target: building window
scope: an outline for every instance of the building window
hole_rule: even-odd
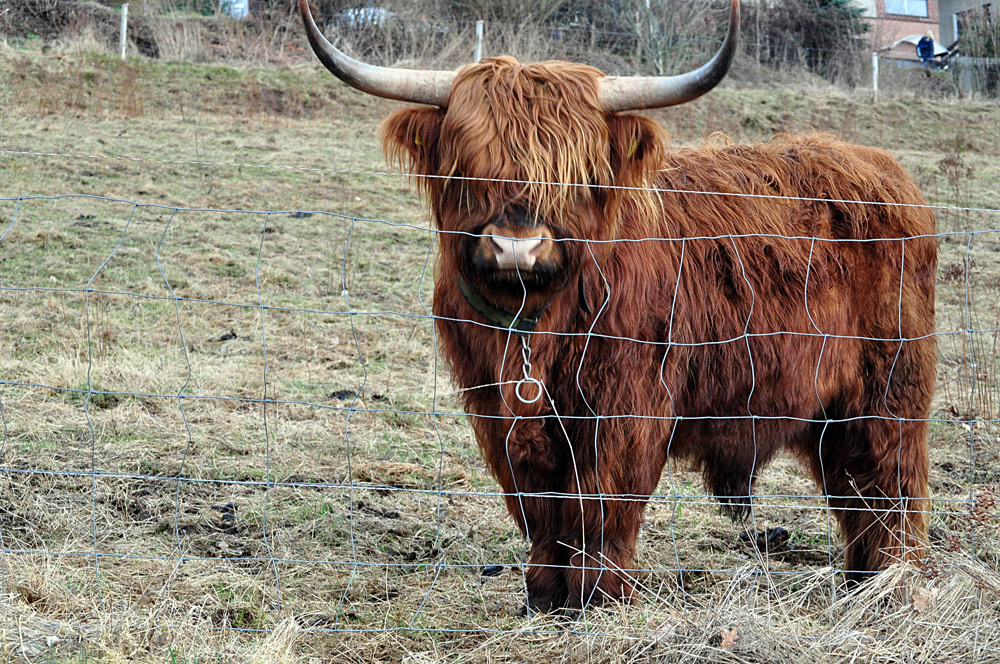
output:
[[[885,0],[885,10],[887,14],[893,14],[920,17],[928,17],[928,0]]]

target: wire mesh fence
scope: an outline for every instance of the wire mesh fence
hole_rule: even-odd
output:
[[[891,103],[869,119],[848,105],[833,123],[789,116],[790,100],[738,95],[660,121],[683,142],[723,127],[742,140],[821,125],[865,144],[869,123],[903,125],[935,157],[907,163],[938,216],[937,381],[930,416],[930,543],[923,567],[895,566],[853,594],[843,588],[844,548],[829,501],[857,496],[821,490],[791,455],[778,456],[746,494],[714,496],[696,469],[674,460],[652,492],[504,490],[493,480],[475,445],[470,416],[441,356],[432,305],[440,232],[424,226],[399,174],[373,170],[357,126],[341,126],[356,109],[337,94],[274,82],[284,74],[207,69],[192,87],[152,60],[123,63],[70,57],[55,74],[24,58],[12,60],[5,141],[0,153],[0,260],[0,630],[16,622],[23,657],[53,657],[49,637],[156,654],[158,647],[241,662],[245,639],[292,639],[332,661],[432,660],[615,661],[709,660],[818,661],[854,657],[986,662],[996,659],[1000,536],[995,500],[999,451],[1000,243],[988,138],[981,141],[977,106],[947,108],[947,125],[925,106],[910,115]],[[581,567],[626,576],[636,588],[632,605],[555,615],[525,611],[531,546],[512,520],[507,500],[646,506],[634,558],[624,569],[596,557]],[[246,51],[214,48],[204,25],[166,35],[159,58],[229,61],[266,52],[283,61],[304,57],[298,23],[274,21],[266,46],[245,35]],[[498,23],[520,55],[590,59],[580,50],[621,34],[576,26],[524,40],[517,24]],[[472,26],[423,20],[377,51],[359,27],[351,52],[389,65],[410,56],[405,46],[472,32]],[[818,237],[754,234],[644,237],[640,242],[667,247],[774,240],[814,252]],[[623,348],[650,347],[663,356],[682,343],[589,329],[558,336],[566,344],[614,341]],[[539,422],[677,422],[670,414],[638,410],[546,414]],[[750,407],[745,415],[700,418],[759,430],[776,421],[834,427],[836,416],[764,415]],[[826,344],[823,332],[777,328],[693,342],[747,346],[774,334]],[[87,118],[77,136],[41,138],[47,132],[67,117]],[[733,521],[719,511],[720,498],[749,503],[749,518]],[[926,77],[912,70],[895,83],[909,95]],[[465,330],[502,327],[477,318],[451,319]],[[162,142],[130,145],[128,132],[154,132]],[[436,50],[461,65],[470,45]],[[712,200],[718,192],[662,190]],[[498,395],[507,386],[500,380],[480,387]],[[279,139],[301,133],[306,149]],[[817,366],[800,367],[816,386]]]
[[[700,473],[671,462],[652,494],[504,491],[495,486],[475,449],[467,415],[438,353],[431,306],[436,248],[442,231],[408,223],[327,211],[190,208],[90,195],[22,196],[0,198],[0,353],[4,517],[0,523],[3,592],[46,595],[35,586],[55,584],[67,605],[93,602],[105,613],[149,603],[157,608],[147,627],[153,631],[193,624],[208,631],[271,632],[292,615],[300,633],[530,636],[557,631],[642,644],[669,642],[663,616],[627,623],[628,636],[589,610],[554,628],[539,616],[518,617],[525,602],[529,547],[505,511],[505,498],[642,503],[648,505],[634,564],[619,572],[634,581],[640,606],[715,608],[725,637],[731,615],[719,606],[807,615],[806,605],[850,617],[852,597],[842,590],[843,546],[831,517],[830,500],[790,459],[780,458],[744,496],[713,496],[702,489]],[[938,382],[931,417],[931,543],[927,565],[908,582],[919,589],[960,569],[969,581],[960,592],[963,618],[985,628],[996,620],[997,526],[992,495],[1000,446],[997,391],[1000,324],[997,208],[929,205],[939,217],[940,269],[937,300]],[[619,412],[556,414],[540,416],[557,420],[674,419],[670,414]],[[988,661],[997,651],[996,636],[985,634],[965,651],[966,661]],[[718,513],[718,501],[747,500],[751,518],[734,523]],[[746,240],[747,236],[661,237],[641,241],[668,244]],[[653,345],[665,353],[675,341],[622,337],[623,345]],[[90,159],[81,155],[5,151],[34,159]],[[750,411],[727,422],[796,419],[796,415],[763,416]],[[602,334],[591,329],[566,334],[565,343],[589,342]],[[817,237],[756,236],[813,247]],[[343,177],[397,177],[391,174],[327,169]],[[697,344],[751,343],[754,332]],[[771,330],[760,335],[823,336],[822,332]],[[892,593],[896,582],[874,584],[865,592]],[[45,580],[25,581],[38,566],[48,570]],[[460,326],[490,327],[482,320],[460,319]],[[278,166],[289,175],[313,170]],[[681,192],[710,198],[715,192]]]

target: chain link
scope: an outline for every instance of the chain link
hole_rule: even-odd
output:
[[[531,372],[532,368],[530,359],[531,353],[530,347],[528,343],[526,335],[520,335],[522,350],[521,348],[522,356],[522,370],[524,379],[531,379]]]
[[[521,340],[522,368],[523,378],[516,383],[515,389],[515,393],[518,399],[523,403],[528,404],[532,404],[538,401],[542,395],[543,391],[543,385],[539,380],[531,376],[532,367],[530,359],[531,353],[527,335],[519,335]],[[530,384],[534,385],[537,391],[533,398],[525,398],[520,391],[525,384]]]

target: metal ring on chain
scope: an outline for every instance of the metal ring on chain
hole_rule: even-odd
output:
[[[515,388],[515,394],[520,401],[525,404],[532,404],[536,402],[541,398],[543,391],[543,385],[539,380],[531,377],[527,377],[517,381]],[[533,399],[528,399],[523,396],[521,392],[522,386],[525,384],[533,384],[536,386],[537,392]]]

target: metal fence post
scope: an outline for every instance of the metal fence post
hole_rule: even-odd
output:
[[[878,89],[879,67],[879,57],[877,52],[872,52],[872,69],[873,91],[873,101],[878,102]]]
[[[126,56],[127,38],[128,6],[128,2],[121,5],[121,18],[120,41],[121,60],[125,60]]]
[[[476,42],[474,56],[474,62],[480,61],[482,57],[482,50],[484,30],[484,20],[477,20],[476,25]]]

